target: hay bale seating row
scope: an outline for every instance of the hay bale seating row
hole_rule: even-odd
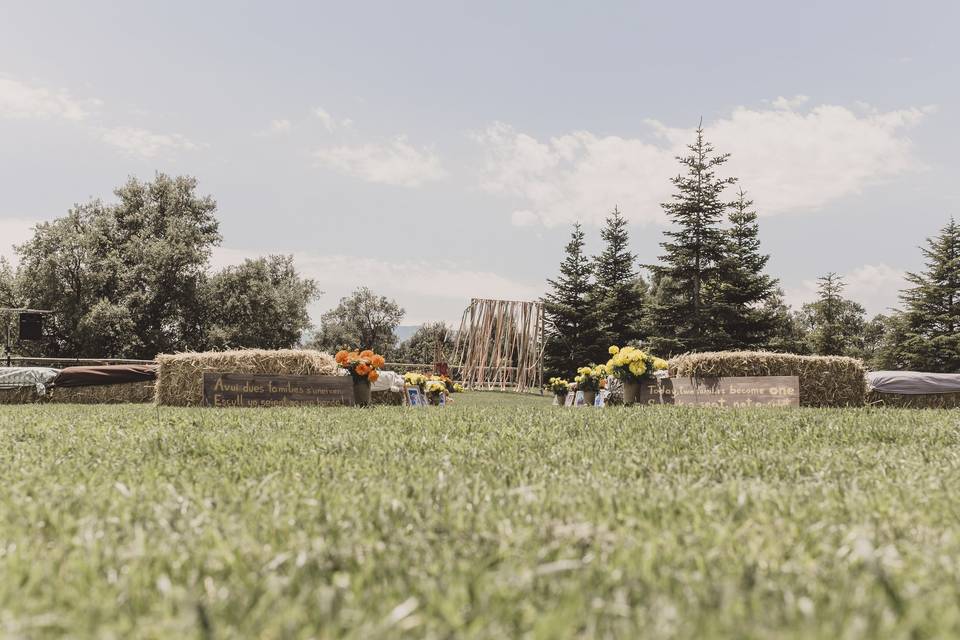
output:
[[[203,373],[208,372],[222,372],[283,375],[337,375],[338,365],[330,354],[312,350],[270,350],[250,349],[219,352],[192,352],[157,356],[159,369],[156,387],[156,401],[158,405],[173,406],[200,406],[203,401]]]
[[[800,392],[800,402],[801,406],[826,407],[863,406],[865,399],[865,368],[861,361],[853,358],[836,356],[805,356],[767,352],[740,351],[736,352],[710,352],[685,354],[672,358],[669,363],[670,376],[689,377],[792,376],[799,376]]]
[[[154,402],[155,382],[133,382],[65,387],[54,387],[48,394],[48,402],[55,404],[126,404],[149,403]]]

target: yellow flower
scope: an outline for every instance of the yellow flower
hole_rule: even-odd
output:
[[[629,370],[633,375],[638,377],[643,375],[646,371],[646,367],[643,361],[636,361],[629,364]]]
[[[659,358],[654,358],[654,370],[664,370],[668,369],[669,364],[666,360]]]
[[[611,355],[617,355],[617,354],[620,350],[618,346],[614,345],[609,347],[608,352]]]

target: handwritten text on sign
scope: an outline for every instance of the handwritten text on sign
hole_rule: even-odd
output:
[[[692,378],[674,378],[662,380],[659,388],[656,383],[642,385],[638,404],[671,404],[691,406],[745,407],[754,406],[799,406],[799,378],[795,376],[762,376],[758,377]]]
[[[218,407],[275,407],[298,406],[349,406],[354,404],[353,384],[350,376],[328,376],[310,375],[304,376],[205,372],[203,378],[203,405]]]

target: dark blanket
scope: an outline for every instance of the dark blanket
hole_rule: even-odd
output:
[[[88,386],[150,381],[155,380],[157,373],[157,365],[104,365],[102,366],[82,366],[68,367],[61,370],[53,382],[54,386],[61,387],[69,387]]]

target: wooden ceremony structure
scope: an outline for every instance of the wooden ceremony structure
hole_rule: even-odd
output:
[[[464,311],[455,349],[453,362],[458,369],[458,377],[468,389],[510,389],[520,392],[532,387],[541,388],[543,381],[544,333],[544,313],[542,303],[484,299],[472,299],[469,307]]]

